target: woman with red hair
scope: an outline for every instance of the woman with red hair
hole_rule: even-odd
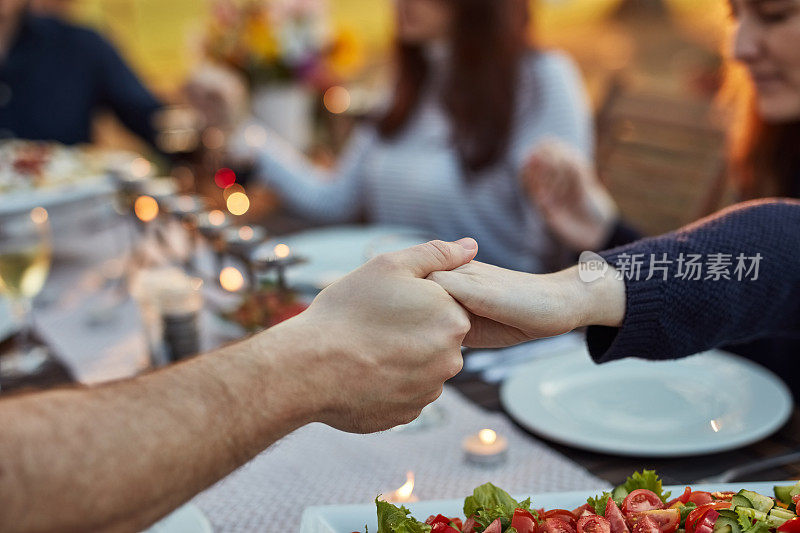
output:
[[[591,159],[593,142],[591,118],[579,73],[566,55],[533,49],[528,44],[529,13],[527,0],[397,0],[396,79],[393,93],[383,113],[357,130],[337,168],[330,174],[315,167],[273,134],[257,156],[257,173],[298,213],[327,222],[345,222],[365,216],[369,222],[413,226],[444,240],[469,235],[482,240],[481,259],[528,272],[543,271],[558,264],[563,254],[558,244],[550,237],[536,208],[525,198],[520,177],[532,149],[545,139],[556,138]]]

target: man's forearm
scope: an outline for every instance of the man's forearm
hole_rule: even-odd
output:
[[[96,530],[137,530],[170,511],[312,418],[299,397],[295,370],[286,366],[299,363],[302,340],[293,337],[289,330],[278,328],[247,341],[163,371],[133,380],[91,389],[72,389],[7,399],[0,403],[0,499],[4,502],[0,520],[0,531]]]

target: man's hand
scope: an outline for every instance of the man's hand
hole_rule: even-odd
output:
[[[608,238],[619,215],[615,202],[582,155],[559,142],[551,141],[542,144],[533,151],[523,172],[523,183],[533,204],[538,208],[549,227],[560,240],[575,251],[598,250]]]
[[[440,396],[444,382],[457,374],[463,366],[460,348],[471,325],[467,313],[442,287],[425,278],[432,272],[457,268],[471,261],[477,253],[477,243],[470,238],[454,243],[436,241],[378,257],[323,291],[306,312],[276,328],[284,333],[294,331],[298,346],[311,346],[311,357],[294,369],[302,375],[287,376],[286,380],[296,380],[307,393],[306,400],[315,402],[317,413],[314,418],[339,429],[352,432],[374,432],[409,422],[418,416],[422,408]]]
[[[625,289],[623,281],[615,279],[615,271],[611,268],[604,278],[591,283],[585,283],[580,280],[576,267],[555,274],[537,275],[515,272],[477,262],[473,262],[449,272],[434,272],[428,278],[440,285],[470,312],[472,327],[465,339],[465,345],[477,348],[500,347],[513,345],[530,340],[559,335],[585,325],[620,326],[625,312]]]

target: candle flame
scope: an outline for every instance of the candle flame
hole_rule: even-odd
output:
[[[220,226],[225,223],[226,217],[222,211],[218,210],[214,210],[208,213],[208,220],[211,225],[216,226]]]
[[[275,256],[280,259],[287,258],[291,253],[290,247],[285,244],[277,244],[274,249]]]
[[[490,445],[495,443],[497,439],[497,435],[496,432],[490,429],[484,429],[478,432],[478,437],[481,443],[486,445]]]
[[[395,491],[395,501],[400,502],[404,502],[409,501],[412,495],[415,483],[415,477],[413,472],[409,471],[407,474],[407,482]]]
[[[149,196],[141,196],[134,202],[134,211],[137,218],[144,222],[149,222],[155,219],[159,213],[159,207],[157,201],[153,198]]]
[[[219,278],[221,287],[229,292],[238,292],[244,285],[244,279],[242,274],[235,267],[226,267],[220,272],[220,276]]]

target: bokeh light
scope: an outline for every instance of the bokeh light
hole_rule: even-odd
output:
[[[279,244],[275,246],[274,251],[275,256],[280,259],[286,258],[290,255],[291,251],[289,246],[285,244]]]
[[[223,193],[223,197],[225,201],[234,193],[238,192],[242,193],[246,192],[243,186],[237,184],[233,184],[233,185],[224,189]]]
[[[244,241],[249,241],[253,239],[255,233],[252,227],[248,226],[244,226],[239,229],[238,234],[240,238]]]
[[[216,185],[220,188],[225,189],[235,184],[236,182],[236,175],[232,169],[226,168],[221,168],[215,173],[214,180]]]
[[[239,192],[235,192],[228,197],[226,203],[228,211],[232,214],[237,216],[244,215],[250,209],[250,201],[246,194]]]
[[[208,219],[209,223],[213,226],[221,226],[225,223],[226,219],[226,215],[220,210],[213,210],[208,213]]]
[[[244,285],[244,278],[241,272],[234,267],[226,267],[220,272],[220,276],[219,278],[222,288],[230,292],[236,292],[242,289]]]
[[[339,86],[333,86],[326,91],[323,98],[323,102],[326,109],[333,114],[339,114],[344,113],[349,110],[351,103],[351,96],[349,92],[346,88]]]
[[[131,173],[134,177],[138,178],[142,178],[146,177],[151,173],[152,167],[151,163],[147,160],[141,157],[136,157],[131,163],[130,167]]]
[[[42,207],[37,207],[32,209],[30,213],[30,217],[32,221],[36,224],[40,225],[46,223],[49,217],[47,210]]]
[[[135,200],[134,211],[137,218],[144,222],[149,222],[155,219],[159,213],[159,207],[157,201],[153,198],[149,196],[141,196]]]

